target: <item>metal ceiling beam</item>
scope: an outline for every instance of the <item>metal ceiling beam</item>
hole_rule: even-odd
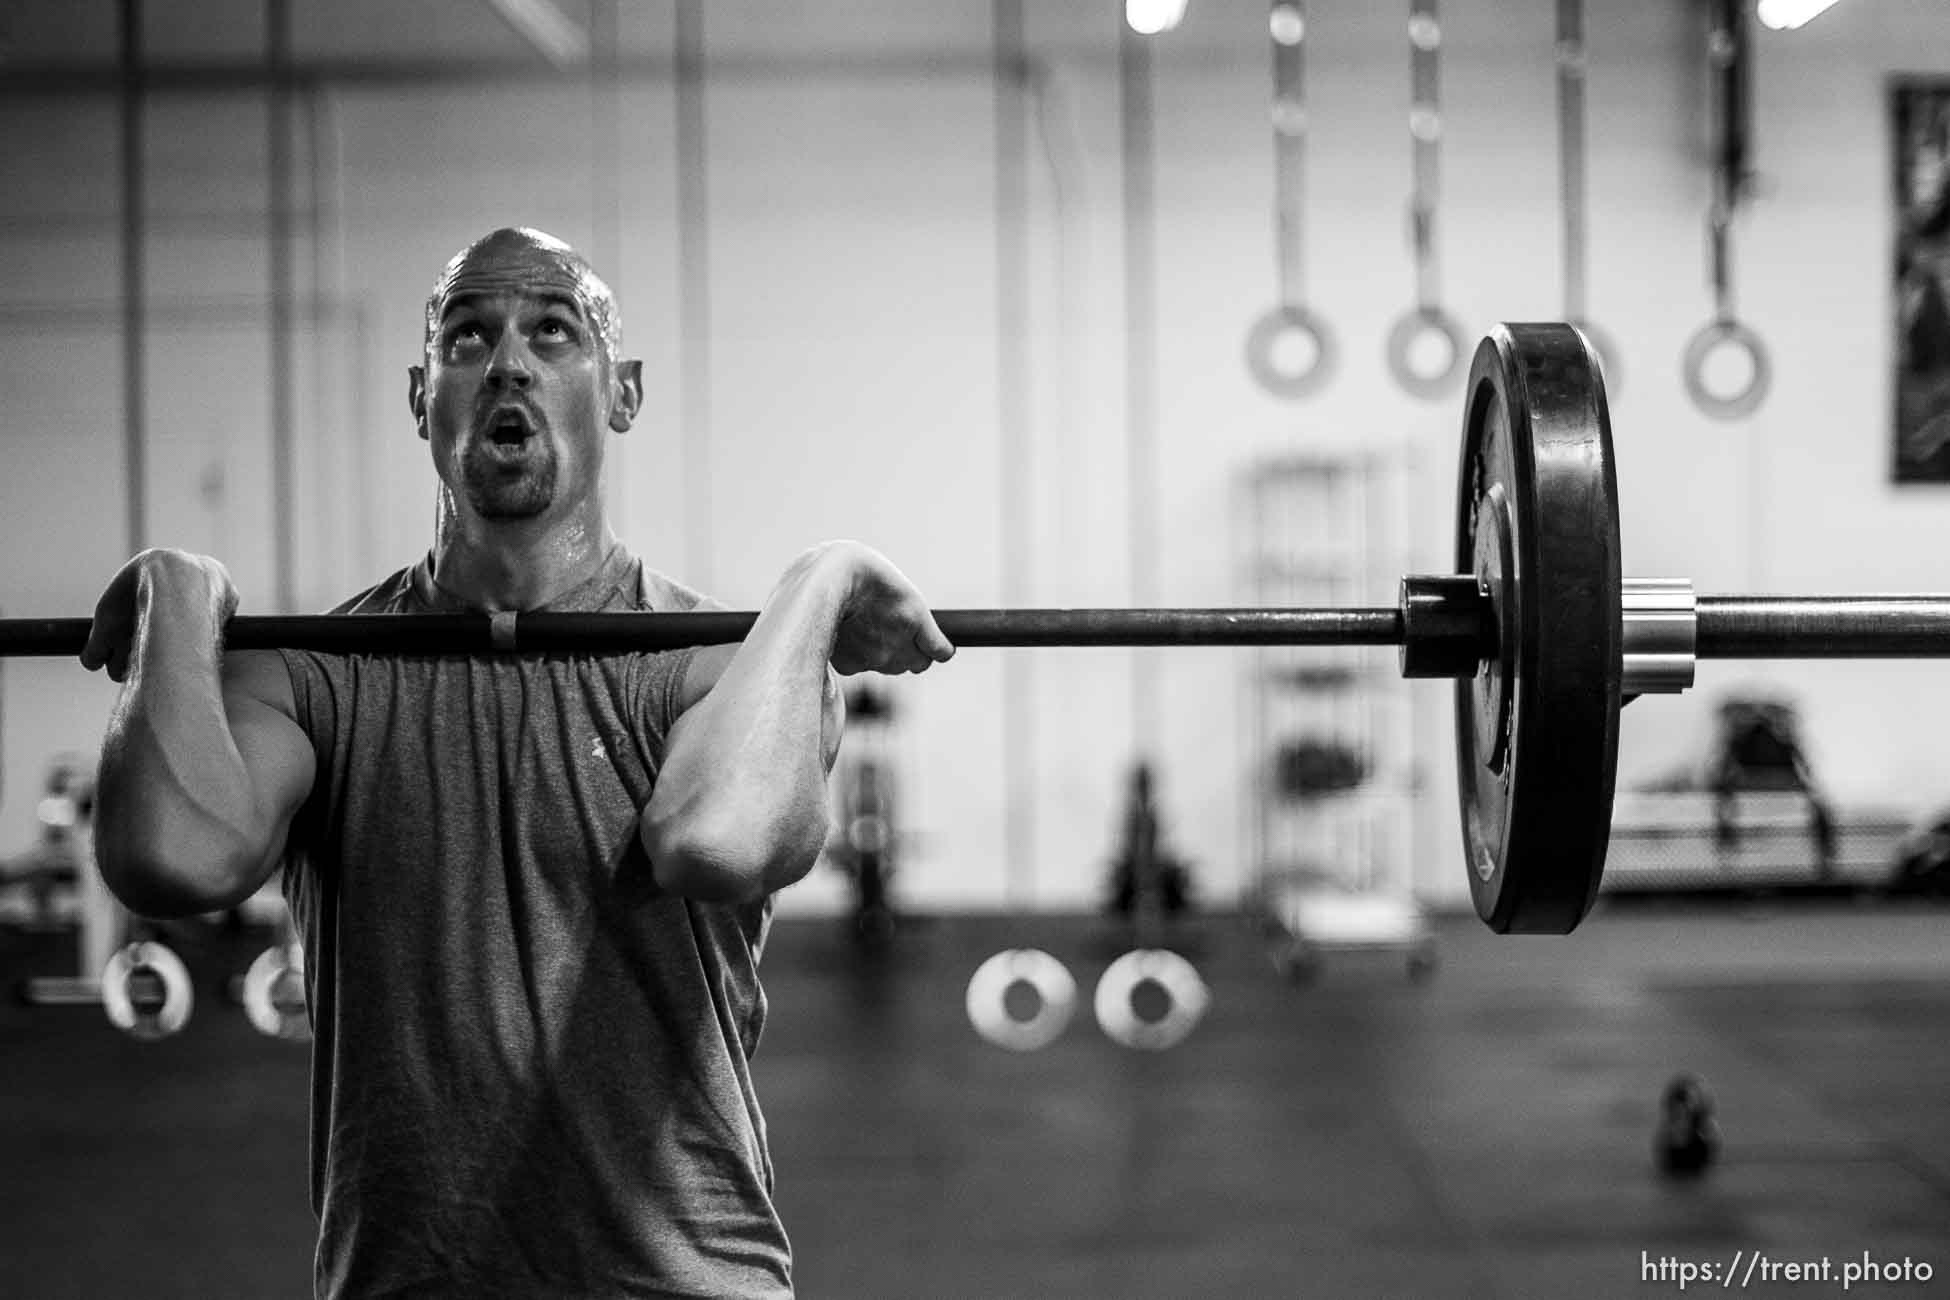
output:
[[[274,85],[304,91],[325,86],[341,89],[410,89],[430,86],[537,85],[577,86],[584,78],[531,60],[386,59],[293,61],[274,71],[257,61],[221,61],[150,64],[141,70],[138,86],[146,95],[264,93]],[[993,57],[985,53],[741,55],[712,53],[712,82],[843,79],[955,77],[986,82],[996,74]],[[0,99],[117,92],[126,83],[115,62],[77,61],[11,65],[0,69]],[[619,80],[669,86],[680,78],[679,60],[673,55],[624,55],[615,60]],[[1028,81],[1039,80],[1042,70],[1036,59],[1025,59],[1018,74]]]

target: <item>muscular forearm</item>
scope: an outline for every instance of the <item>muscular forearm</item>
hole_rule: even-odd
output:
[[[816,859],[828,833],[823,728],[831,646],[846,592],[843,583],[815,552],[795,563],[776,587],[752,629],[707,696],[685,714],[681,731],[667,752],[641,826],[659,884],[680,895],[722,900],[750,898],[779,889],[803,876]]]
[[[106,884],[134,911],[152,915],[178,915],[226,907],[247,887],[264,849],[256,834],[251,781],[227,725],[218,669],[217,634],[222,612],[214,603],[172,592],[168,573],[157,573],[143,582],[137,601],[138,632],[128,676],[109,720],[99,778],[96,850]]]

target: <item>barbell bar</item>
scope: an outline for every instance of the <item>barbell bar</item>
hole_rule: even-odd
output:
[[[1596,897],[1610,825],[1620,708],[1638,695],[1690,688],[1697,659],[1878,658],[1950,657],[1950,595],[1696,595],[1685,579],[1627,579],[1621,576],[1616,475],[1602,368],[1587,338],[1570,324],[1497,325],[1476,349],[1465,393],[1453,574],[1404,577],[1394,608],[942,609],[933,613],[947,639],[964,647],[1397,646],[1404,676],[1455,680],[1460,807],[1473,901],[1492,930],[1564,933],[1576,927]],[[223,631],[226,647],[355,654],[614,653],[735,642],[750,633],[757,612],[232,616]],[[0,657],[78,655],[87,641],[90,619],[0,618]]]

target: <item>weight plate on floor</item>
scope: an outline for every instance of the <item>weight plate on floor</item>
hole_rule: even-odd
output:
[[[1123,1046],[1145,1050],[1164,1050],[1176,1045],[1193,1031],[1209,1006],[1210,996],[1206,985],[1189,961],[1168,949],[1135,949],[1121,955],[1107,967],[1096,989],[1094,1007],[1104,1033]],[[1148,1018],[1140,1013],[1134,999],[1139,990],[1149,984],[1165,1002],[1160,1014]]]
[[[1048,953],[1037,949],[1015,949],[998,952],[983,962],[970,979],[964,1000],[971,1025],[988,1041],[1015,1051],[1033,1051],[1048,1045],[1062,1033],[1073,1015],[1077,983],[1061,961]],[[1010,992],[1019,988],[1035,999],[1032,1009],[1020,1016],[1008,1005]]]
[[[189,1020],[194,999],[190,976],[182,960],[165,945],[146,940],[129,944],[113,954],[101,974],[100,991],[104,1010],[112,1024],[140,1040],[153,1041],[179,1032]]]
[[[242,979],[241,998],[247,1017],[254,1028],[265,1035],[281,1039],[308,1040],[311,1036],[304,983],[303,947],[297,944],[282,944],[266,948],[253,962]]]
[[[1461,819],[1473,898],[1479,916],[1497,932],[1565,933],[1575,928],[1594,901],[1602,875],[1613,802],[1622,671],[1622,594],[1617,488],[1602,368],[1576,329],[1556,323],[1497,326],[1477,349],[1468,381],[1457,513],[1456,571],[1475,574],[1492,603],[1501,645],[1472,678],[1458,679],[1455,699]]]

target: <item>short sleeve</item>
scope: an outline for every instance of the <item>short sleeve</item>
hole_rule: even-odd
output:
[[[315,915],[319,890],[323,887],[313,853],[322,847],[332,816],[336,792],[342,788],[343,768],[337,757],[339,702],[344,689],[343,660],[311,652],[285,649],[276,652],[282,657],[292,688],[295,719],[307,734],[313,749],[317,773],[311,792],[296,813],[288,829],[284,867],[284,895],[296,915]]]
[[[672,651],[642,655],[637,665],[634,695],[636,716],[646,751],[657,766],[661,766],[669,733],[682,709],[684,679],[696,652],[695,646]]]
[[[637,682],[634,694],[636,715],[646,749],[655,764],[661,766],[668,734],[682,710],[684,680],[696,653],[696,646],[679,650],[643,656],[637,668]],[[646,611],[701,612],[726,610],[726,606],[654,569],[643,567],[638,580],[638,608]]]
[[[343,660],[307,651],[283,649],[276,651],[282,658],[291,684],[296,720],[311,740],[318,772],[332,772],[337,728],[338,704],[341,682],[337,681],[334,669],[343,670]]]

